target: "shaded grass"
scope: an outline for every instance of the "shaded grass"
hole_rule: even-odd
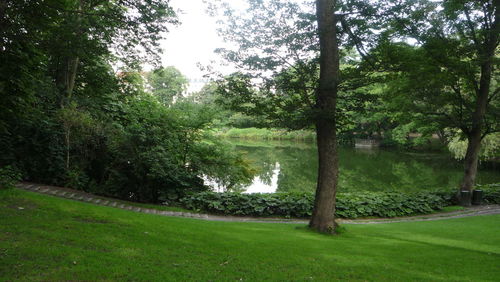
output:
[[[415,281],[419,280],[496,281],[500,274],[500,215],[437,221],[366,225],[345,225],[345,232],[338,236],[329,236],[317,234],[300,225],[288,224],[216,222],[142,214],[11,189],[0,191],[0,280],[92,280],[221,281],[318,280],[322,281],[341,280],[382,280]]]

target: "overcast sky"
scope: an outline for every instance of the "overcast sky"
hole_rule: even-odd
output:
[[[178,14],[181,25],[176,27],[172,27],[166,37],[167,39],[162,42],[162,47],[164,51],[162,58],[162,62],[163,66],[174,66],[182,72],[190,81],[190,86],[187,92],[198,91],[204,84],[203,72],[198,68],[197,64],[208,65],[213,61],[217,62],[211,66],[227,75],[233,70],[229,67],[224,67],[220,66],[221,58],[214,53],[214,49],[227,46],[217,34],[217,28],[216,19],[212,18],[205,12],[206,6],[202,0],[171,0],[170,4],[175,9],[181,10]],[[244,0],[231,0],[231,4],[235,7],[244,8]]]

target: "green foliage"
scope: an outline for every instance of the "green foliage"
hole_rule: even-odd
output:
[[[500,183],[495,183],[497,184],[480,185],[476,185],[475,189],[483,190],[483,199],[486,203],[491,204],[500,204]]]
[[[485,160],[494,160],[500,158],[500,133],[497,132],[486,136],[481,142],[480,159]],[[461,138],[459,134],[456,134],[449,139],[451,139],[448,144],[448,148],[456,159],[463,160],[465,157],[468,144],[468,141]]]
[[[9,165],[8,166],[0,167],[0,189],[12,188],[16,184],[21,180],[21,173],[15,168]]]
[[[188,81],[186,77],[182,75],[182,73],[173,66],[168,66],[170,67],[159,68],[147,74],[147,81],[150,87],[152,94],[156,96],[160,103],[167,106],[172,104],[175,99],[181,98],[183,93],[187,90]]]
[[[106,167],[102,180],[105,189],[97,192],[143,202],[156,202],[168,200],[174,200],[183,195],[188,191],[198,191],[206,189],[203,185],[202,176],[226,183],[235,183],[248,182],[252,175],[249,166],[243,161],[239,155],[230,152],[220,143],[212,141],[210,136],[203,132],[211,120],[211,111],[205,107],[187,102],[178,103],[169,108],[165,107],[150,96],[143,96],[138,99],[133,100],[124,107],[124,122],[115,124],[109,137],[106,145],[108,149]]]
[[[219,133],[220,136],[225,137],[233,138],[252,139],[277,140],[305,140],[312,141],[316,139],[316,135],[314,131],[310,130],[299,130],[289,131],[281,129],[252,128],[232,128],[224,132]]]
[[[392,217],[431,213],[436,210],[440,210],[445,206],[450,205],[452,197],[450,193],[430,192],[408,193],[409,194],[390,192],[361,192],[356,193],[342,193],[337,196],[337,207],[336,212],[338,216],[346,218],[353,218],[373,216],[380,217]]]
[[[199,210],[219,214],[251,216],[281,216],[304,217],[310,216],[312,212],[313,195],[310,193],[286,193],[264,194],[244,194],[232,192],[221,193],[209,192],[202,192],[186,196],[181,199],[181,203],[188,209]]]
[[[158,69],[149,75],[149,85],[144,82],[140,70],[140,63],[150,62],[155,67],[160,53],[159,42],[170,25],[177,24],[175,12],[168,1],[151,0],[109,1],[48,0],[34,1],[9,1],[0,3],[0,111],[0,167],[17,167],[28,181],[67,186],[92,192],[145,202],[156,202],[178,197],[188,190],[204,190],[203,175],[235,182],[248,180],[251,170],[238,155],[229,153],[221,144],[204,142],[204,130],[210,126],[214,116],[213,109],[179,99],[187,84],[186,78],[172,67]],[[18,179],[5,169],[2,181],[10,183]],[[124,67],[117,74],[111,65]],[[145,94],[149,86],[155,95]],[[171,105],[174,98],[178,99],[176,105]]]
[[[205,179],[215,183],[227,190],[233,190],[245,185],[250,185],[255,173],[255,170],[248,161],[243,158],[239,153],[232,151],[230,146],[207,134],[202,141],[195,144],[193,151],[190,157],[191,166],[196,167],[199,172],[203,175]]]
[[[186,196],[180,200],[186,208],[220,214],[252,216],[274,216],[297,217],[309,217],[312,213],[314,195],[308,192],[297,193],[254,194],[228,193],[202,192]],[[353,218],[374,216],[379,217],[394,217],[430,213],[453,203],[453,191],[441,192],[400,193],[390,192],[371,192],[341,193],[337,195],[336,216],[343,218]]]

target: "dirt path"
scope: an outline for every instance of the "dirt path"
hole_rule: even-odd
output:
[[[187,212],[163,211],[155,209],[139,207],[133,203],[110,198],[103,197],[68,188],[52,186],[24,182],[16,185],[18,188],[34,192],[80,201],[92,203],[98,205],[107,206],[138,212],[166,216],[185,217],[216,221],[241,222],[289,223],[300,224],[307,224],[309,220],[301,219],[267,218],[251,217],[222,216]],[[473,206],[460,211],[408,217],[382,219],[357,219],[353,220],[343,219],[338,220],[340,224],[372,224],[421,221],[441,220],[445,219],[494,214],[500,214],[500,205],[483,205],[481,206]]]

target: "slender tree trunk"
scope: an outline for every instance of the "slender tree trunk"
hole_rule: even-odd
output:
[[[482,64],[481,71],[480,86],[477,92],[476,108],[472,117],[472,127],[468,135],[468,143],[464,165],[464,175],[460,189],[462,191],[472,191],[475,184],[475,177],[476,179],[481,141],[483,136],[484,126],[484,118],[486,113],[488,102],[488,97],[490,89],[492,66],[491,59]]]
[[[64,131],[65,141],[66,156],[65,159],[65,167],[66,171],[69,171],[70,163],[70,130],[69,126],[65,126],[64,128],[65,132]]]
[[[77,70],[79,62],[78,56],[73,58],[66,58],[63,62],[58,71],[58,74],[56,82],[58,88],[60,92],[60,106],[62,109],[68,106],[71,100],[76,78]],[[70,156],[71,144],[70,125],[63,122],[64,137],[65,147],[65,168],[68,173],[70,166]]]
[[[72,97],[77,75],[78,67],[80,60],[79,56],[75,54],[74,56],[64,56],[62,61],[58,66],[56,80],[56,85],[59,90],[60,94],[60,107],[64,108],[70,104]],[[65,145],[66,149],[65,166],[67,172],[69,172],[70,166],[70,158],[71,142],[70,125],[64,125]],[[80,37],[82,35],[81,24],[81,16],[79,13],[76,20],[78,24],[77,33]],[[78,10],[81,12],[83,8],[83,4],[82,0],[79,0],[78,5],[79,3]]]
[[[319,87],[316,94],[317,104],[317,108],[319,112],[316,123],[317,142],[318,148],[319,164],[317,186],[313,213],[309,225],[311,228],[320,232],[332,234],[335,233],[336,224],[334,218],[338,170],[338,159],[336,139],[336,121],[335,116],[337,93],[339,77],[339,58],[338,45],[336,36],[336,21],[334,12],[334,8],[336,4],[336,0],[317,0],[316,3],[320,43],[320,76]]]
[[[493,62],[498,44],[500,30],[500,26],[499,22],[500,18],[500,10],[495,10],[495,19],[483,45],[478,47],[479,58],[481,61],[481,72],[479,84],[475,109],[472,118],[472,125],[471,129],[468,133],[468,144],[464,166],[465,169],[464,176],[460,189],[462,191],[472,191],[475,184],[475,178],[476,178],[481,141],[484,136],[484,121],[489,101],[490,87],[493,68]],[[499,5],[500,1],[495,1],[495,5]]]

